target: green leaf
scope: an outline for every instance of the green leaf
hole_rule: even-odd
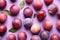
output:
[[[3,10],[7,13],[6,14],[10,15],[10,11],[8,10]]]
[[[13,33],[17,31],[16,29],[12,28],[8,31]]]
[[[20,8],[23,9],[25,4],[24,1],[24,0],[20,3]]]
[[[38,15],[35,13],[34,16],[34,18]]]

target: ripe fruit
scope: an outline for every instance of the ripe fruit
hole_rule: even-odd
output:
[[[60,39],[59,35],[55,34],[53,34],[50,38],[50,40],[60,40]]]
[[[3,36],[7,30],[7,27],[5,25],[1,24],[0,25],[0,36]]]
[[[53,0],[44,0],[45,4],[48,5],[52,4]]]
[[[43,4],[40,0],[34,0],[33,3],[33,5],[34,9],[39,10],[42,8]]]
[[[23,12],[25,18],[29,18],[32,17],[33,14],[33,10],[31,8],[27,7],[26,7]]]
[[[46,12],[43,10],[41,10],[37,12],[37,18],[39,21],[43,21],[44,20],[46,16]]]
[[[0,11],[0,23],[4,23],[7,19],[7,16],[5,12]]]
[[[59,19],[56,23],[56,27],[59,31],[60,29],[60,21]]]
[[[49,5],[48,9],[48,13],[52,16],[53,16],[57,13],[58,9],[58,7],[54,4],[50,4],[52,5]]]
[[[44,29],[50,31],[52,29],[53,25],[51,21],[49,20],[45,20],[43,23],[43,25]]]
[[[10,8],[11,15],[14,16],[18,15],[18,14],[20,10],[20,8],[18,6],[14,5],[13,4]]]
[[[39,24],[35,23],[36,24],[33,24],[30,30],[31,30],[32,34],[39,34],[39,33],[41,30],[41,28]]]
[[[16,0],[9,0],[12,2],[16,2]]]
[[[44,40],[48,40],[49,36],[50,36],[48,31],[42,31],[40,34],[41,39]]]
[[[25,0],[27,4],[31,4],[33,1],[34,0]]]
[[[24,32],[19,32],[18,35],[18,40],[27,40],[27,34]]]
[[[12,24],[13,28],[17,29],[21,28],[22,24],[22,23],[21,19],[15,18],[12,22]]]
[[[5,39],[8,40],[16,40],[16,36],[13,34],[12,34],[8,35],[9,36]]]
[[[1,10],[5,8],[7,4],[6,0],[0,0],[0,8]]]
[[[57,18],[60,19],[60,9],[57,13]]]
[[[30,29],[33,23],[33,20],[31,18],[27,18],[25,19],[24,19],[23,23],[25,28],[28,29]]]
[[[30,40],[41,40],[40,37],[41,36],[35,35],[33,35]]]

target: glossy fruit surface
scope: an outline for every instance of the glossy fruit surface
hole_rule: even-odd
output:
[[[55,34],[53,34],[50,38],[50,40],[60,40],[60,39],[59,35]]]
[[[27,7],[26,7],[23,12],[25,18],[29,18],[32,17],[33,14],[33,10],[31,8]]]
[[[18,15],[20,10],[20,8],[18,6],[14,5],[13,4],[10,8],[11,15],[14,16]]]
[[[6,0],[0,0],[0,9],[4,9],[5,8],[7,4]]]
[[[31,18],[27,18],[25,19],[24,19],[23,23],[25,28],[28,29],[30,29],[33,24],[33,20]]]
[[[0,36],[3,36],[7,30],[7,27],[5,25],[1,24],[0,25]]]
[[[56,27],[59,31],[60,29],[60,21],[59,19],[56,23]]]
[[[5,12],[0,11],[0,23],[4,23],[7,19],[7,16]]]
[[[41,40],[40,37],[41,36],[35,35],[33,35],[30,40]]]
[[[44,0],[45,4],[48,5],[52,4],[53,0]]]
[[[18,40],[27,40],[27,34],[24,32],[19,32],[18,35]]]
[[[45,20],[43,23],[43,25],[44,29],[50,31],[52,29],[53,25],[51,21],[49,20]]]
[[[57,14],[57,18],[60,19],[60,10],[58,10]]]
[[[16,0],[9,0],[12,2],[16,2]]]
[[[32,34],[39,34],[39,33],[41,30],[41,28],[39,24],[36,23],[32,25],[31,30]]]
[[[45,10],[41,10],[37,12],[37,18],[39,21],[43,21],[45,19],[46,15],[46,14]]]
[[[34,9],[39,10],[42,8],[43,4],[40,0],[34,0],[33,3],[33,5]]]
[[[16,36],[13,34],[12,34],[8,35],[9,36],[5,39],[8,40],[16,40]]]
[[[27,4],[31,4],[33,1],[34,0],[25,0]]]
[[[49,36],[50,36],[48,31],[42,31],[40,34],[41,39],[44,40],[48,40]]]
[[[12,22],[12,24],[13,28],[17,29],[21,28],[22,24],[22,23],[21,19],[15,18]]]
[[[58,7],[54,4],[50,4],[52,5],[49,5],[48,9],[48,13],[52,16],[53,16],[57,13],[58,9]]]

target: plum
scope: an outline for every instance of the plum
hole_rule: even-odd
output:
[[[7,16],[5,12],[1,11],[0,12],[0,23],[4,23],[7,19]]]
[[[21,28],[22,24],[22,23],[21,19],[15,18],[14,20],[13,18],[12,24],[13,28],[17,29]]]
[[[33,10],[31,8],[27,7],[23,10],[23,14],[25,18],[29,18],[32,17],[33,13]]]
[[[33,20],[31,18],[27,18],[25,19],[24,19],[23,23],[25,28],[28,29],[30,29],[33,23]]]
[[[14,16],[18,15],[20,10],[20,8],[18,6],[14,5],[13,4],[10,8],[11,15]]]
[[[27,34],[24,32],[19,32],[18,35],[18,40],[27,40]]]

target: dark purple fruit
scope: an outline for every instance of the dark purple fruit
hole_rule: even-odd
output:
[[[44,40],[48,40],[49,36],[50,36],[48,31],[42,31],[40,34],[41,39]]]
[[[0,36],[4,35],[7,30],[7,27],[5,25],[1,24],[0,25]]]
[[[13,28],[17,29],[21,28],[22,24],[22,23],[21,19],[15,18],[12,22],[12,24]]]
[[[60,19],[60,9],[57,13],[57,18]]]
[[[7,16],[5,12],[1,12],[0,10],[0,23],[4,23],[7,19]]]
[[[5,8],[7,4],[6,0],[0,0],[0,9],[4,9]]]
[[[11,15],[14,16],[18,15],[18,14],[20,10],[20,8],[18,6],[14,5],[13,4],[10,8]]]
[[[33,1],[34,0],[25,0],[27,4],[31,4]]]
[[[46,16],[46,12],[43,10],[41,10],[37,12],[37,18],[39,21],[43,21],[44,20]]]
[[[41,30],[41,28],[39,24],[36,23],[32,25],[31,30],[32,34],[39,34],[39,33]]]
[[[60,39],[59,35],[55,34],[53,34],[50,38],[50,40],[60,40]]]
[[[23,23],[25,28],[28,29],[30,29],[33,23],[33,20],[31,18],[27,18],[25,19],[24,19]]]
[[[52,5],[49,5],[48,9],[48,13],[53,16],[57,13],[58,9],[58,7],[54,4],[50,4]]]
[[[18,40],[27,40],[27,34],[24,32],[19,32],[18,35]]]
[[[16,36],[13,34],[12,34],[8,35],[9,36],[5,39],[8,40],[16,40]]]
[[[44,29],[50,31],[52,29],[53,25],[51,21],[49,20],[45,20],[43,23],[43,25]]]
[[[29,18],[32,17],[33,14],[33,10],[31,8],[27,7],[26,7],[23,12],[25,18]]]
[[[60,21],[59,19],[56,23],[56,27],[59,31],[60,29]]]
[[[53,0],[44,0],[44,1],[47,6],[51,4],[52,4]]]
[[[39,10],[42,8],[43,4],[40,0],[34,0],[33,3],[33,5],[34,9]]]
[[[12,2],[16,2],[16,0],[9,0]]]
[[[41,40],[40,37],[41,36],[35,35],[33,35],[30,40]]]

